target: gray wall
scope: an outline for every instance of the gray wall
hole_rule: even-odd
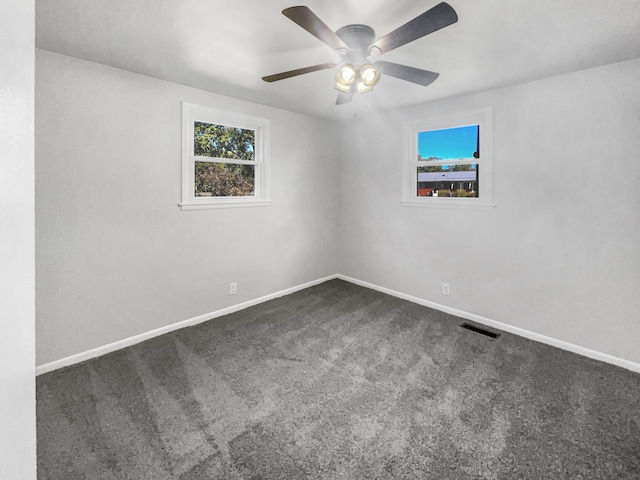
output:
[[[630,361],[640,362],[640,325],[636,320],[640,305],[640,219],[639,215],[640,92],[634,85],[640,73],[639,59],[470,96],[373,116],[361,115],[339,125],[210,93],[39,50],[36,69],[37,309],[38,364],[44,363],[337,273]],[[269,117],[272,122],[272,207],[182,212],[176,205],[180,197],[180,101],[185,101]],[[494,108],[494,211],[401,207],[402,123],[427,115],[487,107]],[[228,283],[238,281],[239,295],[228,296]],[[451,297],[439,293],[442,281],[451,284]]]
[[[343,214],[341,218],[341,273],[357,279],[631,361],[640,362],[640,214],[640,90],[636,79],[640,78],[639,59],[480,94],[365,118],[363,114],[346,132],[345,145],[349,147],[340,171],[343,182]],[[480,211],[401,207],[402,122],[435,114],[487,107],[494,107],[494,211]],[[440,294],[443,281],[451,284],[451,296]]]
[[[338,151],[333,140],[337,131],[332,123],[197,90],[45,51],[36,51],[36,156],[37,364],[42,364],[334,274],[339,268],[336,259],[336,216],[339,193],[334,177]],[[268,207],[181,211],[179,207],[181,178],[181,101],[265,117],[271,119],[272,205]],[[229,296],[229,282],[238,282],[238,295]]]
[[[35,377],[34,353],[35,349],[35,313],[34,302],[35,288],[34,227],[34,138],[33,127],[34,91],[34,4],[21,0],[3,0],[0,4],[0,63],[2,70],[0,77],[0,230],[0,365],[0,479],[34,480],[36,476]]]

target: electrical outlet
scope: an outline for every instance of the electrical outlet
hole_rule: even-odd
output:
[[[442,283],[442,294],[445,295],[450,295],[450,285],[447,283]]]
[[[235,282],[233,282],[229,284],[229,294],[231,295],[235,295],[237,292],[237,283]]]

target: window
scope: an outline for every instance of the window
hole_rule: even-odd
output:
[[[182,210],[228,207],[269,205],[268,164],[269,123],[267,119],[238,114],[187,103],[183,103],[182,201]]]
[[[492,208],[492,109],[479,110],[435,117],[405,124],[404,132],[406,145],[403,178],[403,205],[416,206],[438,206],[484,208]]]

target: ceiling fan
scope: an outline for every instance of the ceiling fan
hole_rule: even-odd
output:
[[[425,86],[430,84],[438,78],[438,73],[400,64],[384,61],[369,62],[368,57],[385,53],[457,22],[458,18],[456,12],[449,4],[442,2],[421,14],[395,30],[375,40],[375,32],[370,26],[359,24],[346,25],[334,32],[316,15],[307,6],[296,6],[285,9],[281,12],[294,22],[336,51],[341,58],[334,87],[340,91],[336,104],[350,103],[354,94],[370,91],[378,82],[383,74]],[[265,82],[273,82],[300,75],[335,67],[337,63],[324,63],[261,77]]]

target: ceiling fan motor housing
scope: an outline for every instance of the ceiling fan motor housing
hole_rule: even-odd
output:
[[[337,36],[351,49],[344,53],[345,60],[360,63],[365,61],[369,53],[369,46],[375,41],[375,32],[370,26],[359,24],[350,24],[342,27],[336,31]]]

